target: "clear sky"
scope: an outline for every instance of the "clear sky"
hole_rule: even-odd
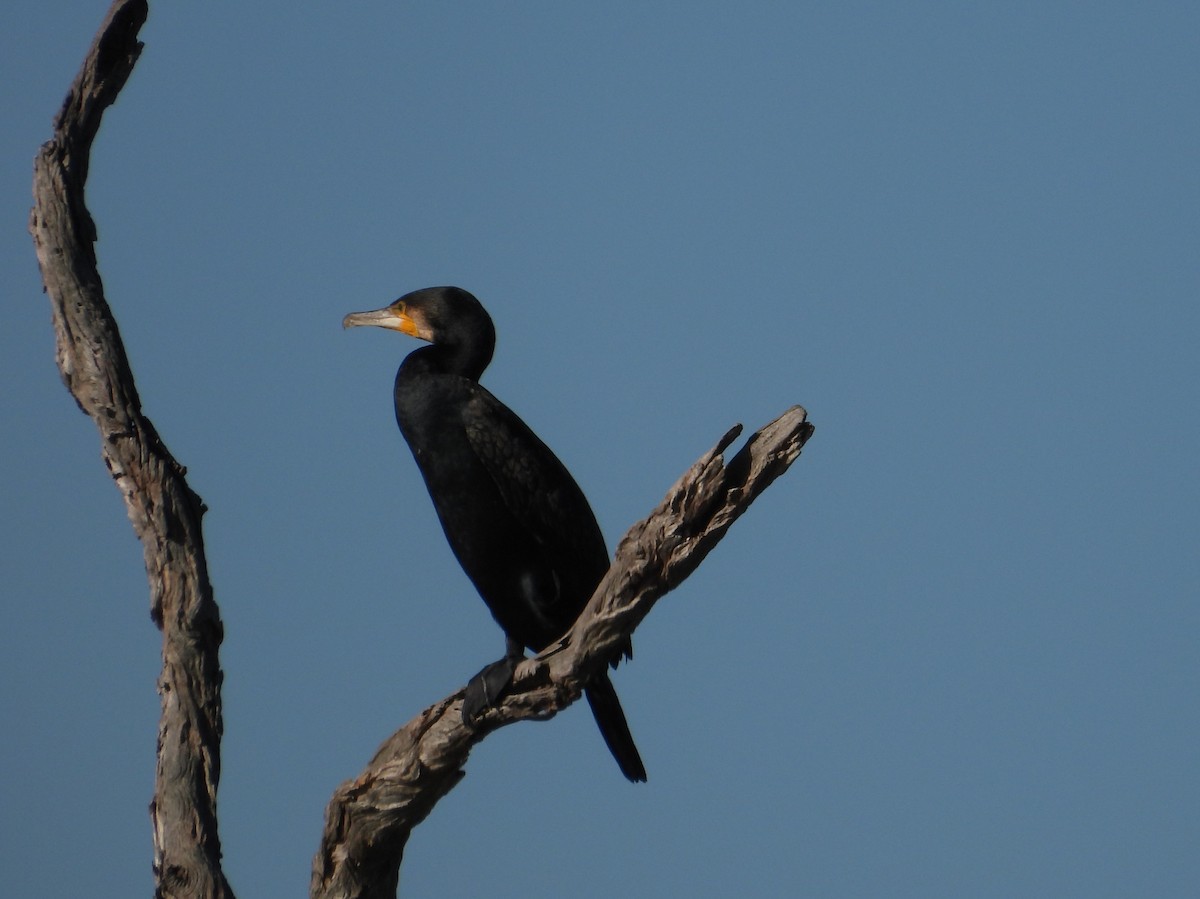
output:
[[[722,3],[404,4],[152,3],[142,59],[99,134],[88,184],[101,268],[148,413],[211,510],[205,520],[212,579],[225,621],[226,735],[219,810],[229,880],[246,899],[304,896],[326,801],[394,729],[500,653],[503,638],[450,554],[391,411],[391,376],[414,342],[386,331],[341,331],[341,317],[427,285],[454,283],[476,292],[495,318],[500,344],[484,382],[552,445],[589,494],[611,546],[734,421],[754,428],[801,402],[818,428],[804,455],[635,634],[636,660],[614,678],[651,779],[639,787],[622,780],[584,707],[493,735],[472,755],[464,781],[413,835],[401,879],[407,896],[1194,896],[1200,893],[1200,477],[1200,116],[1200,6],[1194,3]],[[0,632],[0,858],[12,896],[148,896],[158,637],[149,619],[142,555],[99,455],[96,430],[62,388],[27,223],[32,159],[105,11],[104,2],[48,0],[12,6],[0,39],[0,218],[3,628]]]

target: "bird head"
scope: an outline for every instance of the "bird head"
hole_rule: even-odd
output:
[[[474,296],[461,288],[447,286],[427,288],[404,295],[388,306],[374,311],[351,313],[343,318],[343,327],[374,326],[398,331],[434,344],[446,355],[446,370],[456,369],[476,379],[490,361],[495,343],[495,330],[490,316]]]

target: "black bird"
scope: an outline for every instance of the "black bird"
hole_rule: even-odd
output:
[[[346,315],[343,327],[371,325],[396,330],[432,343],[407,355],[397,372],[394,391],[396,419],[420,469],[451,548],[506,636],[506,657],[481,671],[469,684],[462,712],[468,725],[503,692],[526,648],[539,652],[553,644],[575,621],[610,565],[604,538],[585,496],[563,464],[517,415],[477,382],[493,356],[496,335],[490,316],[473,295],[457,287],[433,287],[409,293],[383,309]],[[600,731],[624,775],[631,781],[646,781],[646,773],[608,673],[601,670],[584,689]],[[629,641],[611,664],[632,653]]]

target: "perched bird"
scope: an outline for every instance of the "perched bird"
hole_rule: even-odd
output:
[[[412,451],[453,552],[507,637],[505,657],[482,671],[470,682],[462,710],[468,725],[503,692],[526,648],[539,652],[553,644],[575,621],[610,565],[604,538],[585,496],[563,464],[517,415],[477,382],[493,356],[495,333],[491,318],[473,294],[456,287],[433,287],[409,293],[383,309],[346,315],[343,327],[376,326],[396,330],[432,343],[407,355],[396,374],[394,396],[397,423]],[[646,773],[607,671],[601,670],[584,689],[602,735],[625,777],[632,781],[646,781]],[[628,641],[611,665],[632,653]]]

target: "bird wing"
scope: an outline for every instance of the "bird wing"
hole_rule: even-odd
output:
[[[552,559],[564,557],[571,565],[586,564],[597,555],[600,575],[607,567],[607,551],[593,513],[584,495],[568,471],[553,453],[519,417],[482,387],[477,387],[464,409],[464,426],[470,445],[492,479],[505,505],[518,522]]]
[[[610,561],[602,533],[586,497],[560,460],[515,413],[476,383],[470,399],[464,406],[464,427],[469,444],[495,484],[504,505],[541,550],[554,581],[555,604],[566,593],[569,615],[557,623],[564,628],[574,620],[607,570]],[[614,669],[622,657],[632,658],[632,642],[626,639],[609,663]]]

